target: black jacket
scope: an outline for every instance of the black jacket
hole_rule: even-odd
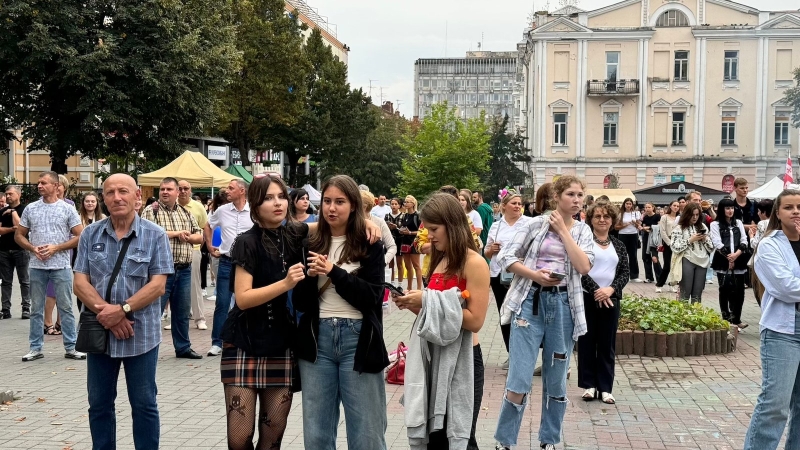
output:
[[[630,268],[626,249],[624,244],[618,239],[612,236],[609,236],[619,259],[616,269],[614,278],[611,285],[614,289],[614,293],[611,298],[618,301],[622,299],[622,295],[623,289],[627,284],[630,278]],[[581,282],[583,290],[591,295],[590,299],[584,296],[585,301],[594,301],[593,293],[601,287],[587,274],[581,277]]]
[[[382,306],[384,291],[384,253],[383,244],[379,241],[369,246],[366,258],[360,262],[360,267],[356,274],[351,274],[336,265],[329,274],[332,284],[328,289],[335,289],[337,294],[363,314],[362,326],[354,358],[354,372],[380,373],[389,363],[383,336],[383,315]],[[295,349],[297,357],[314,363],[317,359],[319,328],[319,314],[318,277],[307,277],[295,287],[293,294],[293,304],[296,310],[303,313],[299,323]]]

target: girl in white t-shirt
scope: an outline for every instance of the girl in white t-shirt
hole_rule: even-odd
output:
[[[459,193],[459,202],[472,223],[474,229],[474,233],[479,236],[481,233],[483,226],[482,220],[479,213],[473,209],[471,201],[472,195],[471,191],[462,188]]]
[[[639,277],[639,267],[637,257],[636,257],[639,239],[639,231],[641,227],[642,219],[641,213],[635,209],[632,198],[626,198],[623,203],[623,212],[619,216],[616,226],[618,233],[618,238],[625,246],[630,264],[630,279],[634,282],[643,282]]]

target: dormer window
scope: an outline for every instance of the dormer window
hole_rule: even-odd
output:
[[[656,27],[685,27],[689,26],[689,22],[687,16],[683,12],[676,10],[668,10],[661,14],[656,23]]]

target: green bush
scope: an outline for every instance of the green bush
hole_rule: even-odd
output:
[[[663,298],[647,298],[636,295],[625,295],[621,303],[619,330],[636,330],[662,332],[673,334],[677,332],[688,331],[729,330],[729,324],[714,310],[704,307],[699,303],[690,304],[685,302]]]

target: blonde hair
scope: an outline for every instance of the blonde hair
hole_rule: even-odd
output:
[[[363,204],[363,208],[365,213],[370,213],[373,208],[375,201],[375,196],[368,191],[362,190],[360,192]]]
[[[405,200],[410,200],[414,205],[414,209],[417,209],[418,207],[418,203],[415,197],[411,195],[407,195],[405,198]]]

